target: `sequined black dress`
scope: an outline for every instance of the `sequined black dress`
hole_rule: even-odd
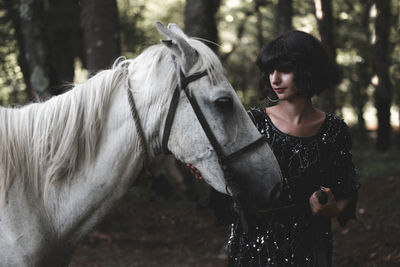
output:
[[[255,214],[248,218],[249,228],[249,234],[242,234],[240,222],[232,224],[230,237],[228,242],[229,266],[317,266],[321,267],[331,266],[332,250],[332,237],[330,219],[312,216],[308,201],[310,196],[322,185],[331,188],[336,200],[356,196],[359,186],[355,179],[355,170],[350,152],[351,140],[347,125],[337,116],[330,114],[326,114],[326,118],[317,134],[310,137],[296,137],[285,134],[275,127],[266,113],[261,109],[251,109],[249,113],[260,132],[265,135],[280,165],[284,181],[284,185],[279,200],[274,207],[278,210],[271,210],[265,213]],[[349,219],[355,217],[355,200],[337,217],[342,225]]]

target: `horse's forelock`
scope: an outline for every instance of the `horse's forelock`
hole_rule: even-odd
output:
[[[210,78],[213,83],[217,81],[223,72],[223,68],[221,63],[219,59],[215,53],[206,45],[202,42],[201,41],[194,38],[189,38],[191,39],[188,39],[189,44],[198,52],[199,56],[198,64],[196,64],[196,68],[194,72],[200,71],[207,70]]]

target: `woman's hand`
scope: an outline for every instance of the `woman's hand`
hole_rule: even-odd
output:
[[[341,203],[341,201],[337,202],[334,197],[330,188],[322,187],[321,185],[320,189],[327,195],[328,199],[327,203],[325,204],[320,204],[317,196],[317,192],[314,192],[311,196],[309,200],[309,203],[311,208],[312,214],[315,216],[332,217],[339,215],[342,210],[345,206],[342,205],[347,203]]]
[[[200,180],[204,179],[203,178],[200,171],[191,164],[187,163],[186,164],[186,165],[190,170],[195,177]]]

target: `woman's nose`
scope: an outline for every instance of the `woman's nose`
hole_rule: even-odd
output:
[[[281,81],[280,73],[278,71],[274,70],[270,75],[270,80],[271,84],[278,85]]]

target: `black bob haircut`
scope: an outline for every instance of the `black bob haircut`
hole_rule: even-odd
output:
[[[311,35],[300,31],[291,31],[279,36],[266,44],[262,48],[256,62],[261,72],[260,83],[260,89],[263,97],[274,95],[269,79],[269,74],[275,70],[294,73],[294,81],[300,96],[311,97],[327,89],[331,88],[339,82],[338,73],[332,59],[326,50],[318,40]]]

